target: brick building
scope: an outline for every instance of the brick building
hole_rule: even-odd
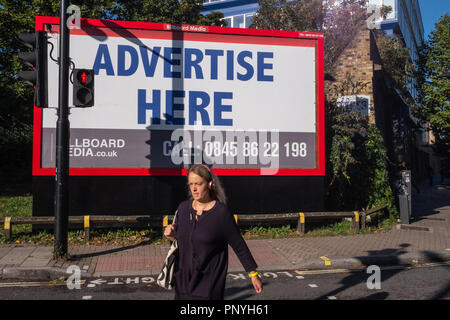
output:
[[[329,98],[338,98],[339,94],[347,97],[356,96],[366,97],[368,104],[367,110],[369,123],[376,125],[382,134],[388,153],[391,177],[399,170],[402,161],[411,172],[417,181],[425,178],[430,160],[429,154],[422,149],[426,142],[424,132],[411,115],[409,106],[404,101],[392,85],[392,81],[384,69],[377,45],[377,41],[374,31],[367,29],[364,25],[352,42],[343,52],[336,62],[335,70],[332,75],[334,81],[326,80],[326,93]],[[335,87],[348,87],[347,92],[336,93]]]

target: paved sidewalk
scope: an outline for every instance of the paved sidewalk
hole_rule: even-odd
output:
[[[447,184],[437,184],[433,186],[422,184],[420,191],[413,194],[413,222],[407,226],[398,225],[389,232],[366,235],[327,237],[305,237],[281,239],[248,240],[247,243],[259,266],[259,270],[297,270],[343,268],[348,269],[359,268],[373,264],[382,265],[415,264],[450,261],[450,181],[446,180]],[[102,246],[69,246],[69,254],[72,260],[65,262],[57,262],[52,259],[53,246],[23,245],[0,245],[0,279],[18,279],[30,281],[51,280],[68,275],[66,271],[69,266],[78,265],[82,271],[82,277],[86,278],[100,276],[129,276],[158,275],[170,245],[155,245],[142,243],[138,245],[122,247]],[[230,249],[229,272],[239,272],[244,271],[234,252]]]

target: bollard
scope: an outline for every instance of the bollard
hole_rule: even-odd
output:
[[[354,211],[353,224],[353,228],[355,231],[359,231],[359,215],[358,211]]]
[[[168,225],[168,216],[166,215],[167,216],[163,216],[162,232],[163,236],[164,234],[165,229]]]
[[[410,218],[409,213],[409,200],[407,195],[398,195],[399,203],[400,215],[400,219],[402,224],[408,224],[410,223],[409,218]]]
[[[298,226],[298,231],[300,234],[304,234],[305,232],[305,218],[304,213],[299,213]]]
[[[84,216],[84,228],[85,236],[85,240],[88,241],[90,240],[90,216]]]
[[[4,229],[5,239],[10,239],[12,235],[11,222],[11,217],[5,217],[4,222]]]

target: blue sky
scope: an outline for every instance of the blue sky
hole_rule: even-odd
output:
[[[434,30],[435,23],[439,20],[440,17],[446,13],[450,13],[450,0],[419,0],[419,3],[421,11],[424,28],[425,37],[428,41],[428,34]]]

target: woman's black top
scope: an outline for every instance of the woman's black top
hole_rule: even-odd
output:
[[[228,244],[232,247],[247,273],[256,269],[257,265],[234,220],[226,205],[217,201],[211,210],[203,211],[202,215],[195,219],[196,212],[192,207],[193,199],[182,202],[179,206],[176,227],[177,240],[179,249],[179,262],[174,274],[175,280],[175,299],[224,299],[225,284],[228,267]]]

